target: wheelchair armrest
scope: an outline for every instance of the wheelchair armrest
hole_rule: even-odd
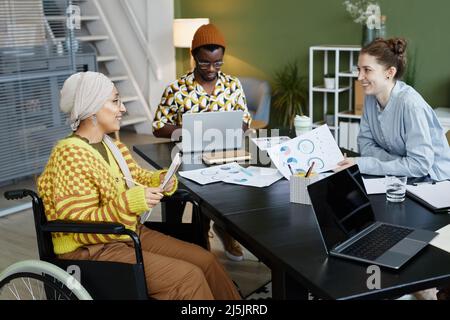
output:
[[[141,246],[140,240],[137,234],[133,230],[126,229],[124,225],[118,223],[108,222],[94,222],[54,220],[41,225],[41,230],[45,232],[53,232],[76,233],[105,234],[127,235],[131,238],[134,243],[137,264],[142,264],[143,262]]]
[[[193,199],[190,193],[186,190],[182,189],[179,189],[175,191],[175,193],[170,196],[166,196],[161,199],[161,202],[178,201],[182,201],[186,202],[189,201],[193,201]]]
[[[121,224],[117,223],[105,222],[85,222],[73,221],[55,220],[45,223],[41,228],[42,230],[48,232],[54,232],[77,233],[87,233],[110,234],[124,234],[125,227]]]

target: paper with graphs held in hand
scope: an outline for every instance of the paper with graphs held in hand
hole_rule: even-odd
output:
[[[180,166],[182,162],[180,153],[177,153],[174,158],[167,172],[163,181],[160,186],[163,190],[165,188],[170,180],[175,174]],[[152,210],[151,208],[150,210],[146,212],[141,215],[140,220],[141,224],[144,224],[150,217]]]
[[[160,186],[163,190],[165,188],[172,177],[176,172],[180,166],[182,162],[181,155],[180,153],[177,153],[174,158],[165,176],[164,180]]]
[[[336,168],[338,163],[345,159],[327,125],[323,125],[315,129],[293,139],[275,146],[267,150],[271,160],[282,174],[289,180],[292,174],[306,172],[313,162],[315,162],[314,171],[318,173],[325,172]],[[289,166],[292,168],[293,172],[290,171]]]

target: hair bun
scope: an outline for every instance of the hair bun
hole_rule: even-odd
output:
[[[391,39],[389,44],[391,49],[395,54],[400,56],[405,54],[407,45],[407,41],[401,38],[394,38],[392,39]]]

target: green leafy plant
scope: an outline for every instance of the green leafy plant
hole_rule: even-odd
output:
[[[301,75],[296,61],[290,63],[284,67],[284,69],[276,73],[273,86],[273,107],[278,110],[278,114],[282,125],[291,129],[293,128],[295,115],[304,115],[303,108],[307,102],[307,82],[306,77],[302,76]]]
[[[406,68],[405,73],[403,76],[403,81],[409,85],[413,87],[415,86],[416,69],[417,55],[417,48],[409,47],[411,48],[407,50],[407,64]]]

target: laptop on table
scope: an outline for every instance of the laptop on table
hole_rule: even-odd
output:
[[[241,149],[243,137],[242,125],[243,121],[243,111],[223,111],[219,112],[211,112],[189,113],[183,114],[182,127],[182,142],[177,145],[183,153],[197,152],[217,150],[226,150]]]
[[[384,266],[389,268],[398,269],[402,266],[428,244],[437,234],[436,232],[405,227],[376,221],[369,199],[358,179],[359,171],[356,165],[316,182],[308,186],[308,191],[324,245],[328,255]]]

